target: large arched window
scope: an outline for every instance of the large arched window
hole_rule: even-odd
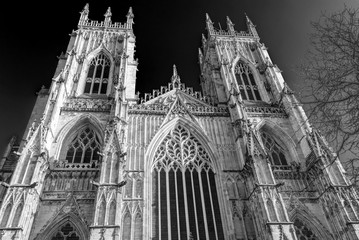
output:
[[[88,126],[86,126],[79,131],[75,136],[68,146],[67,150],[66,159],[69,163],[90,163],[94,160],[99,160],[99,154],[98,154],[100,147],[99,139],[93,129]]]
[[[253,74],[249,66],[241,62],[240,62],[236,65],[235,70],[235,74],[239,89],[240,92],[243,100],[255,100],[260,101],[261,99],[259,92],[258,87],[256,84]]]
[[[152,172],[152,239],[190,239],[191,235],[195,239],[224,239],[222,224],[219,205],[214,172],[212,168],[212,164],[209,156],[202,144],[193,136],[189,130],[178,124],[167,136],[158,148],[155,154]]]
[[[91,62],[89,68],[86,80],[84,93],[93,94],[106,94],[109,77],[111,63],[109,59],[105,54],[101,53],[95,57]]]
[[[285,151],[271,135],[265,132],[262,132],[261,135],[263,143],[269,156],[270,162],[271,160],[272,165],[279,166],[288,165],[287,160],[285,156]]]

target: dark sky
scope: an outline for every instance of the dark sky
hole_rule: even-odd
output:
[[[199,90],[199,71],[197,54],[201,41],[201,33],[205,33],[205,12],[209,14],[218,29],[218,22],[226,30],[226,16],[230,17],[237,31],[246,30],[244,13],[246,13],[257,27],[261,40],[267,47],[272,60],[283,72],[284,78],[294,90],[299,89],[301,82],[295,71],[295,66],[301,62],[308,47],[308,35],[310,31],[310,21],[316,20],[323,11],[330,12],[342,9],[345,4],[350,7],[359,7],[359,0],[347,0],[343,1],[335,0],[278,0],[274,1],[262,0],[152,0],[135,1],[125,0],[64,1],[47,1],[45,5],[35,1],[27,1],[23,3],[16,1],[9,1],[7,5],[1,8],[0,19],[2,23],[0,42],[1,49],[0,68],[0,153],[13,134],[21,138],[36,99],[36,92],[44,85],[49,88],[57,63],[57,56],[66,49],[72,29],[76,30],[80,12],[86,3],[90,4],[90,19],[102,21],[107,8],[111,6],[113,22],[125,22],[128,9],[132,5],[135,17],[134,32],[136,36],[136,50],[135,57],[139,59],[139,63],[137,75],[137,90],[143,93],[157,89],[162,85],[167,85],[172,73],[172,65],[176,64],[182,82]]]

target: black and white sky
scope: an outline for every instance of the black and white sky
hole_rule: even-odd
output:
[[[226,16],[230,17],[237,31],[246,30],[245,12],[257,27],[261,40],[267,47],[272,60],[283,72],[284,79],[296,91],[302,83],[295,69],[303,60],[309,45],[310,22],[317,20],[322,12],[328,13],[342,9],[345,6],[359,8],[359,0],[278,0],[274,1],[262,0],[147,0],[140,1],[130,0],[113,1],[107,0],[64,0],[62,1],[48,1],[44,4],[39,1],[7,1],[7,5],[2,7],[0,18],[2,23],[0,45],[0,154],[12,136],[16,135],[20,141],[36,99],[36,93],[42,86],[49,87],[57,64],[57,56],[66,49],[69,39],[69,33],[76,29],[81,10],[87,2],[90,8],[89,19],[102,21],[107,8],[111,6],[113,22],[125,22],[128,10],[131,5],[135,16],[134,32],[136,36],[136,50],[135,57],[139,59],[137,78],[137,90],[143,93],[157,89],[169,81],[172,73],[172,65],[176,64],[181,81],[199,91],[199,70],[197,54],[201,43],[201,34],[205,32],[205,13],[209,14],[216,27],[226,29]]]

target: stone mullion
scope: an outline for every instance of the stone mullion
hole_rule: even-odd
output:
[[[181,170],[182,178],[182,182],[183,190],[182,188],[184,198],[184,202],[185,210],[186,221],[187,237],[191,236],[190,235],[189,219],[188,206],[187,192],[186,185],[186,180],[185,176],[186,168],[182,168]],[[189,171],[189,170],[190,169],[186,170]]]
[[[180,223],[179,214],[179,210],[178,201],[179,203],[178,194],[177,177],[177,172],[181,170],[177,169],[177,171],[172,170],[174,171],[175,188],[176,202],[176,211],[177,221],[178,235],[178,239],[181,240],[181,232]]]
[[[201,169],[198,169],[198,177],[200,192],[202,206],[205,206],[202,208],[203,220],[204,218],[204,223],[206,238],[209,239],[208,225],[207,220],[207,215],[206,208],[209,207],[205,205],[205,203],[203,191],[203,186],[201,174]],[[205,171],[204,168],[203,171]]]
[[[212,192],[211,189],[210,182],[208,174],[208,169],[206,172],[206,176],[208,188],[210,199],[211,204],[211,208],[213,220],[213,222],[215,230],[216,239],[218,240],[218,236],[216,220],[213,204]]]
[[[193,205],[195,217],[196,229],[197,239],[200,240],[199,238],[198,219],[197,214],[196,201],[196,197],[194,189],[193,178],[193,171],[197,171],[194,169],[193,168],[191,172],[188,168],[189,172],[190,171],[191,180],[191,184],[190,182],[192,189],[193,201]]]

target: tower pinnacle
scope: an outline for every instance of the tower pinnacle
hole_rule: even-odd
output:
[[[233,33],[235,32],[234,25],[231,20],[227,15],[226,17],[227,27],[230,32]]]
[[[133,20],[134,16],[133,12],[132,7],[130,7],[127,16],[126,14],[127,20],[127,24],[129,28],[132,28],[132,24],[134,24]]]
[[[213,23],[210,18],[207,12],[206,14],[206,21],[207,29],[211,35],[211,33],[212,33],[214,29],[213,28]]]
[[[259,38],[259,36],[256,30],[255,26],[250,19],[246,13],[245,14],[246,18],[247,26],[249,33],[250,33],[255,37]]]
[[[105,14],[104,13],[105,19],[105,25],[111,24],[111,18],[112,14],[111,11],[111,7],[108,7],[108,8]]]
[[[81,17],[80,15],[79,25],[84,22],[88,20],[89,9],[89,5],[87,2],[83,9],[81,13],[80,11]]]

